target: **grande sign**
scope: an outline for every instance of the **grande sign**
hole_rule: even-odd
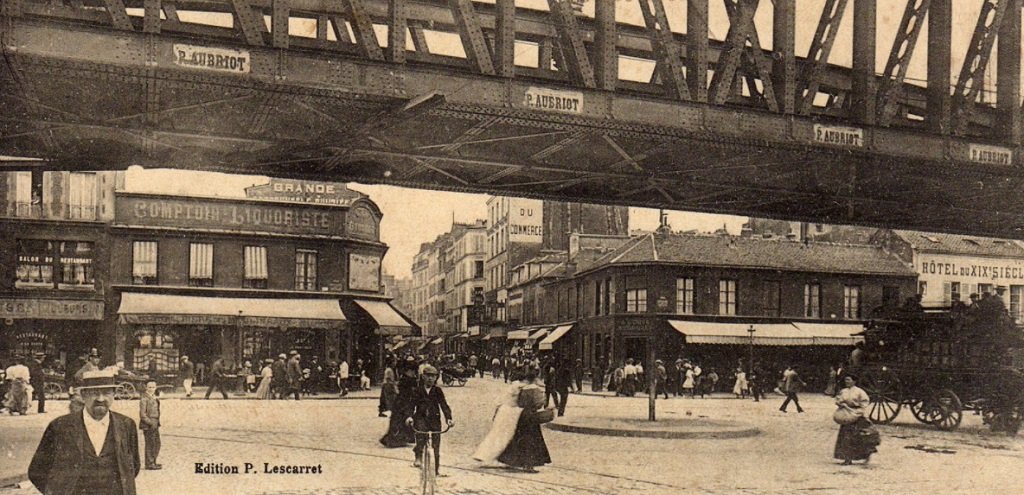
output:
[[[269,183],[247,187],[245,193],[247,198],[270,200],[275,201],[304,203],[337,206],[348,206],[364,195],[347,188],[345,184],[313,181],[304,181],[288,179],[271,178]]]
[[[22,299],[0,299],[0,318],[7,319],[44,319],[67,320],[102,320],[104,305],[102,301],[60,300],[38,299],[20,298]]]
[[[121,224],[144,226],[255,232],[264,232],[294,234],[345,235],[345,211],[337,209],[279,205],[234,201],[200,200],[191,198],[135,196],[118,196],[115,208],[115,222]]]

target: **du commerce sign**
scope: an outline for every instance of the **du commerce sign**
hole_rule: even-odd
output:
[[[535,244],[543,242],[543,201],[518,198],[510,202],[508,229],[509,241],[517,243],[529,243]]]

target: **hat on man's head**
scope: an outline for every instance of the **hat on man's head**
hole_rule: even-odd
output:
[[[99,358],[100,354],[97,348],[91,348],[89,352],[89,358],[94,357]]]
[[[282,359],[283,359],[287,358],[286,354],[282,353],[277,356]]]
[[[298,353],[298,351],[294,349],[293,349],[289,351],[289,355],[291,356],[299,354]]]
[[[32,355],[35,357],[45,357],[47,353],[43,352],[36,352]]]
[[[83,373],[81,385],[77,386],[75,390],[116,388],[116,372],[112,367],[102,370],[87,371]]]
[[[423,369],[422,374],[426,375],[430,374],[431,375],[438,375],[438,369],[431,365],[425,365]]]
[[[273,363],[275,359],[267,357],[269,358],[265,358],[264,361],[266,363]]]

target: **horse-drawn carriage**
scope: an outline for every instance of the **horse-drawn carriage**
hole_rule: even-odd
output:
[[[1020,428],[1024,411],[1024,342],[1020,327],[1016,326],[1003,311],[987,315],[953,311],[925,312],[900,312],[889,318],[874,321],[865,332],[865,345],[868,361],[860,371],[862,388],[869,394],[871,401],[869,417],[873,422],[884,424],[892,422],[903,408],[907,408],[917,420],[947,431],[956,429],[961,423],[964,411],[972,411],[983,416],[983,420],[993,430],[1015,434]]]

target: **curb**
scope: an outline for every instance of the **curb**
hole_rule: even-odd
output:
[[[550,422],[545,424],[547,428],[556,431],[601,436],[670,439],[735,439],[755,436],[761,433],[757,427],[746,427],[738,429],[724,430],[690,431],[656,430],[641,430],[587,426],[576,424]]]

